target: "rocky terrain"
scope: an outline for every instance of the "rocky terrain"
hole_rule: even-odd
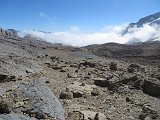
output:
[[[132,45],[108,44],[78,48],[67,46],[63,46],[60,44],[53,44],[42,41],[21,38],[11,31],[7,31],[2,29],[0,31],[0,120],[65,120],[63,119],[70,120],[159,120],[160,118],[160,59],[159,42],[145,43],[137,45]]]
[[[109,58],[121,59],[121,60],[133,62],[137,62],[141,64],[145,64],[150,65],[154,64],[155,65],[160,64],[160,41],[155,41],[151,42],[147,42],[135,44],[130,45],[124,44],[112,43],[108,43],[101,45],[91,45],[84,48],[86,48],[91,51],[95,54],[102,57]]]

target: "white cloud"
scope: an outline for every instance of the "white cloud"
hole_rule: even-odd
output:
[[[107,26],[107,25],[102,28],[102,31],[109,32],[121,33],[128,25],[126,22],[125,24],[117,25],[111,25]]]
[[[111,42],[122,43],[120,44],[128,43],[128,41],[136,40],[140,41],[144,41],[142,42],[149,40],[154,37],[160,36],[160,27],[156,25],[152,26],[151,26],[147,24],[140,28],[135,27],[128,30],[130,31],[128,32],[124,35],[121,34],[122,32],[126,27],[126,25],[110,26],[108,28],[105,26],[106,31],[100,32],[90,33],[84,34],[86,33],[81,33],[79,32],[80,30],[78,26],[71,26],[68,31],[58,32],[48,33],[44,33],[37,31],[27,31],[27,32],[35,35],[42,38],[47,40],[48,42],[57,43],[61,43],[74,46],[84,46],[92,44],[101,44]]]

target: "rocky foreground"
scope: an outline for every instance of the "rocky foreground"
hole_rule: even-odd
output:
[[[152,59],[143,58],[143,62],[139,62],[132,60],[132,56],[123,60],[123,56],[113,57],[106,56],[100,57],[101,55],[87,47],[81,48],[77,48],[59,45],[55,45],[42,41],[32,40],[19,38],[13,31],[6,31],[1,29],[0,32],[0,120],[79,120],[160,120],[160,63],[154,61],[154,64],[150,64]],[[95,47],[97,51],[100,51],[99,47]],[[157,56],[155,61],[160,61],[160,60]],[[128,51],[126,47],[124,51]],[[136,48],[140,46],[135,46]]]

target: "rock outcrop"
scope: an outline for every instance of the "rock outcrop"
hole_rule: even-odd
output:
[[[152,96],[159,97],[160,95],[160,80],[152,78],[147,78],[146,80],[145,78],[144,84],[143,91],[148,94]]]
[[[90,111],[80,111],[80,120],[106,120],[107,119],[105,115],[102,113]]]
[[[77,98],[85,96],[89,96],[93,94],[91,93],[93,93],[95,88],[97,87],[93,85],[87,85],[83,83],[75,82],[73,83],[66,88],[65,91],[61,92],[60,97],[62,99],[71,99],[73,96],[73,98]]]
[[[0,36],[9,37],[13,38],[18,37],[16,30],[12,29],[5,30],[1,28],[0,29]]]
[[[11,111],[16,114],[19,114],[24,113],[31,117],[33,117],[37,119],[46,119],[53,118],[57,120],[64,120],[64,110],[61,104],[57,98],[53,93],[51,90],[45,83],[41,82],[41,80],[33,80],[35,81],[30,81],[30,83],[17,82],[16,85],[17,85],[15,89],[13,90],[8,90],[1,95],[2,96],[5,98],[0,103],[0,108],[1,112],[0,114],[6,113],[8,115],[0,115],[0,117],[4,118],[5,119],[9,118],[20,119],[19,116],[15,115],[9,115],[9,114]],[[13,85],[7,85],[11,88],[12,88]],[[8,86],[2,86],[6,88]],[[24,117],[24,120],[26,119],[26,120],[28,119]],[[5,102],[8,101],[10,102]]]
[[[22,114],[18,114],[13,113],[9,114],[4,114],[0,115],[0,120],[38,120],[35,118],[31,117],[27,117]]]

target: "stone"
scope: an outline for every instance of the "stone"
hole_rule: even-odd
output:
[[[130,64],[128,68],[128,72],[131,73],[137,72],[141,70],[140,69],[141,67],[139,65],[135,64]]]
[[[64,114],[64,110],[60,102],[48,86],[40,80],[33,80],[35,81],[30,81],[29,84],[20,84],[18,87],[18,88],[10,95],[14,97],[15,94],[20,95],[18,96],[22,99],[27,99],[26,105],[25,103],[26,110],[23,109],[23,113],[29,114],[30,116],[34,116],[38,119],[46,118],[46,116],[52,117],[53,118],[57,118],[59,120],[63,120],[65,119]]]
[[[16,81],[16,76],[12,76],[4,74],[0,74],[0,83],[4,82],[15,81]]]
[[[65,92],[61,92],[60,95],[60,99],[72,99],[73,97],[73,93],[71,92],[63,91]]]
[[[150,120],[157,119],[159,115],[158,114],[154,109],[149,106],[145,105],[144,105],[142,109],[142,113],[139,115],[139,119],[144,120]]]
[[[52,65],[52,69],[57,70],[61,70],[62,68],[62,66],[58,65]]]
[[[62,68],[60,71],[61,72],[67,72],[67,70]]]
[[[17,32],[16,30],[12,29],[5,30],[0,28],[0,36],[8,37],[12,37],[13,38],[18,37]]]
[[[68,73],[67,76],[69,78],[77,78],[78,77],[77,74],[73,73]]]
[[[147,94],[148,94],[155,97],[159,97],[160,95],[160,80],[153,78],[146,78],[144,81],[143,91]]]
[[[100,95],[100,90],[98,88],[94,88],[92,92],[90,93],[94,96]]]
[[[68,86],[65,91],[62,91],[60,96],[61,96],[62,99],[72,98],[72,95],[73,97],[73,98],[77,98],[85,96],[90,96],[92,92],[96,86],[92,85],[89,85],[78,82],[74,82]],[[73,94],[73,95],[72,94],[71,96],[71,92]]]
[[[93,78],[95,86],[96,85],[102,87],[108,87],[109,83],[108,83],[107,79],[103,78]]]
[[[84,62],[79,64],[78,68],[82,67],[80,66],[82,65],[86,67],[89,66],[87,67],[92,67],[92,68],[96,66],[96,63],[91,61],[84,61]]]
[[[80,120],[106,120],[106,116],[102,113],[90,111],[83,110],[85,111],[80,111]]]
[[[109,66],[110,70],[116,71],[117,69],[117,63],[113,62],[111,62],[110,64],[110,68]]]
[[[0,120],[38,120],[36,118],[25,116],[24,115],[15,113],[10,113],[12,114],[1,114],[0,116]]]
[[[3,113],[9,114],[10,113],[12,108],[11,107],[11,103],[9,102],[7,102],[3,100],[1,101],[0,102],[0,114],[5,114]]]

